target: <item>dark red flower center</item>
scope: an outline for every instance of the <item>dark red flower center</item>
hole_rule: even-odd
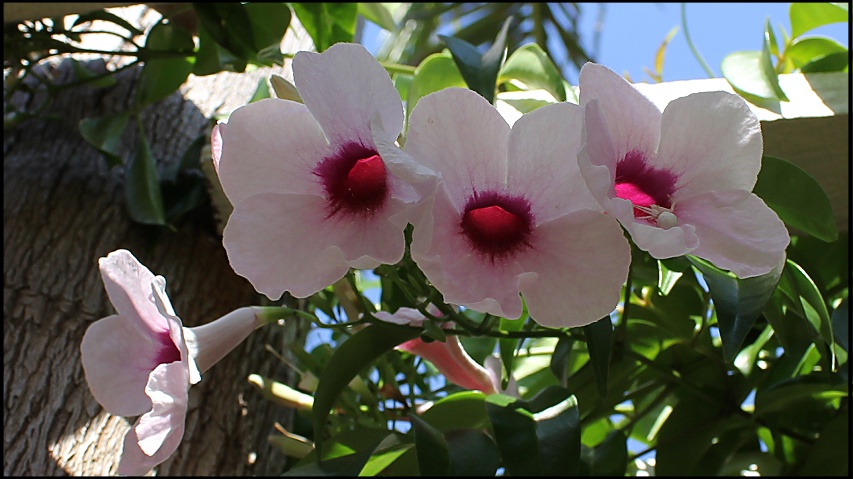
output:
[[[488,257],[492,263],[530,246],[529,239],[533,229],[533,216],[530,210],[530,204],[524,198],[511,196],[495,192],[479,193],[475,192],[465,206],[460,225],[462,232],[476,251]]]
[[[371,216],[384,205],[388,195],[387,172],[381,156],[374,150],[357,143],[350,143],[342,148],[338,153],[321,161],[315,169],[314,174],[320,178],[326,194],[328,213],[329,217],[342,213]]]
[[[174,343],[168,331],[164,331],[157,334],[160,347],[155,358],[155,367],[160,364],[166,364],[181,360],[180,351]]]
[[[631,201],[635,206],[648,207],[655,205],[667,208],[671,208],[671,196],[675,191],[675,186],[678,176],[670,170],[655,168],[649,165],[643,152],[633,150],[617,163],[615,179],[615,191],[617,197]],[[634,217],[640,217],[649,216],[646,212],[634,207]]]

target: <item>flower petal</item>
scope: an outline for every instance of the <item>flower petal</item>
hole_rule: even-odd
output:
[[[145,475],[155,467],[164,462],[177,450],[183,435],[183,431],[170,435],[165,441],[158,451],[152,456],[146,455],[140,448],[135,430],[132,427],[125,437],[122,454],[117,471],[118,475],[135,476],[141,476]]]
[[[679,203],[679,221],[693,225],[700,240],[699,246],[691,253],[714,263],[718,267],[730,271],[740,278],[745,278],[765,274],[780,262],[790,241],[790,237],[784,224],[773,211],[756,195],[747,191],[712,192],[691,198]]]
[[[653,226],[637,221],[632,221],[626,228],[629,232],[634,243],[641,249],[648,252],[653,258],[664,259],[680,256],[693,252],[701,244],[693,224],[686,224],[679,211],[679,226],[666,229]]]
[[[99,266],[105,287],[111,302],[120,315],[129,320],[133,326],[138,328],[140,334],[149,336],[153,340],[161,333],[168,332],[169,328],[167,321],[160,313],[153,299],[152,286],[155,277],[148,268],[143,265],[127,250],[116,250],[99,259]]]
[[[696,93],[675,100],[668,104],[662,118],[660,146],[654,167],[671,169],[679,177],[673,197],[676,203],[685,198],[712,191],[741,190],[751,191],[756,181],[760,167],[763,146],[760,123],[745,101],[737,95],[721,91]]]
[[[140,449],[148,456],[154,455],[163,445],[169,436],[175,434],[182,436],[187,409],[189,382],[188,373],[184,365],[178,362],[158,365],[150,374],[145,390],[151,400],[152,406],[151,410],[142,415],[134,427],[137,436]]]
[[[579,170],[594,198],[607,210],[609,204],[609,200],[616,197],[614,185],[615,181],[616,165],[618,160],[617,153],[608,125],[598,100],[592,100],[585,105],[583,142],[578,155],[578,162]],[[630,205],[626,214],[633,216]]]
[[[473,189],[489,189],[506,184],[507,140],[510,130],[509,126],[491,104],[473,91],[456,87],[444,89],[421,98],[411,114],[408,133],[404,151],[426,167],[441,174],[441,180],[454,205],[461,209]]]
[[[452,205],[444,188],[440,188],[436,194],[431,215],[426,215],[414,224],[412,244],[412,257],[427,277],[442,294],[447,302],[464,306],[501,317],[518,318],[522,312],[522,303],[515,285],[517,277],[523,272],[515,261],[491,263],[490,259],[474,252],[461,232],[459,226],[460,212]]]
[[[369,126],[373,113],[378,112],[382,120],[383,129],[392,142],[400,132],[403,124],[403,111],[400,97],[387,72],[363,46],[358,44],[338,43],[321,53],[301,51],[296,54],[293,60],[294,79],[297,89],[305,104],[322,127],[331,144],[339,145],[359,139],[366,145],[373,144]]]
[[[96,321],[88,327],[81,343],[81,357],[86,380],[95,399],[111,414],[122,416],[136,416],[150,409],[152,404],[145,392],[148,376],[160,347],[159,343],[144,335],[126,318],[114,315]]]
[[[576,327],[592,323],[607,315],[616,307],[620,297],[621,288],[626,279],[631,258],[629,246],[617,221],[601,213],[588,210],[580,210],[537,226],[534,247],[519,260],[526,274],[521,283],[521,291],[525,299],[530,316],[539,324],[551,327]]]
[[[507,182],[510,193],[522,195],[533,205],[533,213],[539,222],[543,222],[577,209],[602,209],[591,193],[579,171],[577,154],[580,147],[583,124],[583,108],[570,103],[558,103],[541,107],[521,117],[513,126],[508,139],[508,173]]]
[[[228,122],[218,125],[222,143],[218,174],[224,191],[233,205],[246,197],[263,192],[313,194],[323,194],[323,188],[311,171],[324,158],[331,154],[333,150],[328,144],[319,125],[305,105],[286,100],[274,99],[264,99],[239,108],[232,113]]]
[[[396,348],[419,356],[431,362],[447,380],[464,388],[472,390],[478,390],[490,395],[497,392],[493,385],[488,371],[473,360],[463,348],[458,336],[452,335],[447,337],[445,342],[437,341],[427,343],[419,338],[414,339],[401,344]]]
[[[581,69],[579,80],[580,105],[584,106],[592,100],[598,100],[610,130],[617,158],[623,158],[630,150],[638,150],[648,153],[655,153],[660,139],[661,125],[661,112],[653,103],[618,74],[603,66],[587,62]]]
[[[257,316],[253,307],[244,307],[235,310],[213,321],[197,327],[183,329],[189,354],[195,361],[201,374],[206,371],[240,344],[258,327],[264,324]]]

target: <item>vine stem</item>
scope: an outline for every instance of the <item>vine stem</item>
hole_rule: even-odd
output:
[[[689,47],[694,56],[705,71],[709,78],[715,78],[716,76],[713,71],[698,51],[691,39],[687,25],[686,16],[686,4],[681,2],[681,13],[682,27],[684,31],[685,37]]]

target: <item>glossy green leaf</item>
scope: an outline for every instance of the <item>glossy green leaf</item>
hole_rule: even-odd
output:
[[[393,19],[392,10],[396,8],[397,4],[390,3],[358,2],[358,13],[362,15],[365,19],[374,23],[389,32],[394,32],[397,27]]]
[[[495,443],[491,438],[481,430],[465,429],[459,429],[445,434],[449,449],[451,466],[450,471],[450,476],[468,476],[493,477],[498,468],[500,459],[499,452]]]
[[[833,53],[814,59],[800,68],[801,73],[846,72],[849,68],[849,51]]]
[[[657,440],[655,475],[662,476],[685,476],[702,474],[694,469],[702,457],[712,445],[714,437],[724,428],[725,417],[721,415],[722,404],[718,402],[712,403],[682,391],[680,399],[660,429]]]
[[[849,408],[845,407],[822,429],[813,444],[806,459],[799,468],[800,475],[814,477],[829,476],[850,477],[850,431]]]
[[[849,11],[846,4],[830,3],[791,3],[789,14],[792,27],[792,37],[797,37],[808,31],[821,26],[839,22],[849,22]]]
[[[129,115],[128,111],[116,114],[93,118],[85,118],[80,121],[78,128],[83,139],[101,152],[109,168],[125,163],[119,155],[122,144],[122,137],[128,121]]]
[[[667,296],[685,271],[690,271],[690,264],[681,257],[658,260],[658,294],[662,296]]]
[[[838,232],[830,201],[820,184],[809,174],[797,166],[785,160],[765,155],[762,161],[762,167],[753,191],[767,203],[787,225],[799,229],[824,241],[831,242],[838,238]]]
[[[568,362],[575,340],[571,337],[566,335],[564,336],[560,336],[551,356],[550,368],[555,377],[559,380],[560,384],[565,387],[569,372]]]
[[[313,40],[317,51],[322,52],[337,42],[352,42],[354,37],[358,7],[357,3],[310,3],[301,2],[292,4],[294,12],[305,29]]]
[[[359,372],[370,365],[383,354],[399,344],[419,336],[421,330],[414,328],[397,327],[385,324],[374,324],[363,329],[346,340],[334,351],[325,368],[320,375],[318,388],[315,393],[315,401],[312,413],[315,436],[319,448],[327,417],[342,391]]]
[[[498,340],[499,351],[502,363],[506,372],[509,373],[513,371],[513,365],[516,352],[521,340],[517,338],[502,338]],[[511,319],[501,318],[500,323],[500,330],[510,332],[517,332],[522,330],[527,320],[527,315],[523,314],[519,319]]]
[[[294,476],[298,477],[313,476],[356,476],[363,470],[370,459],[374,451],[382,441],[376,441],[369,447],[355,449],[345,448],[338,455],[337,451],[331,457],[327,456],[322,461],[310,460],[303,460],[295,467],[282,474],[282,476]],[[316,457],[312,452],[306,459]]]
[[[775,57],[779,55],[779,49],[777,41],[769,18],[767,18],[765,24],[765,38],[768,45],[770,53]]]
[[[487,398],[486,408],[492,423],[496,442],[502,458],[504,467],[512,476],[542,475],[542,466],[535,421],[532,413],[525,408],[526,402],[502,395],[492,395]]]
[[[255,52],[260,52],[271,47],[276,50],[280,50],[280,44],[289,26],[291,18],[291,11],[285,3],[270,3],[254,2],[243,5],[245,9],[251,28],[253,45]]]
[[[738,278],[730,273],[720,270],[708,262],[696,257],[688,256],[688,258],[704,277],[714,302],[721,339],[724,359],[729,362],[733,360],[755,321],[759,317],[778,284],[785,262],[781,262],[769,272],[760,276],[743,279]]]
[[[157,225],[162,225],[166,224],[165,214],[155,161],[150,151],[147,140],[143,134],[139,134],[139,144],[136,154],[128,160],[125,171],[125,199],[131,219],[139,223]]]
[[[441,433],[415,414],[407,414],[411,421],[414,432],[419,469],[422,476],[447,476],[450,472],[450,454],[448,444],[444,437]]]
[[[469,88],[482,96],[490,103],[494,103],[498,74],[506,57],[506,37],[509,26],[512,21],[512,17],[506,19],[492,46],[483,54],[473,45],[461,39],[442,35],[437,35],[449,49],[458,68]]]
[[[624,477],[626,471],[628,459],[627,439],[624,433],[619,430],[614,430],[609,432],[603,442],[594,448],[590,463],[590,475],[597,476]]]
[[[721,69],[723,75],[735,91],[751,101],[770,100],[774,101],[787,100],[784,94],[780,95],[781,89],[778,85],[778,77],[771,71],[769,75],[766,65],[767,56],[761,51],[739,51],[728,55],[722,60]]]
[[[547,91],[558,101],[566,101],[565,90],[560,72],[542,48],[537,43],[531,43],[520,47],[510,56],[502,67],[497,81],[498,85],[511,80],[518,80],[533,88],[543,89]]]
[[[833,381],[831,377],[813,374],[789,379],[776,384],[768,388],[758,391],[755,397],[755,414],[760,417],[773,413],[784,414],[788,411],[794,410],[803,406],[803,402],[810,402],[829,403],[848,396],[848,386],[841,381]]]
[[[810,37],[800,38],[791,43],[785,51],[785,56],[791,59],[794,66],[798,68],[813,61],[835,53],[847,53],[848,49],[837,41],[828,37]]]
[[[147,105],[162,100],[178,90],[181,85],[185,82],[193,68],[193,64],[187,57],[156,57],[146,60],[140,76],[137,97],[140,104]],[[174,24],[157,23],[149,32],[146,43],[146,49],[185,52],[190,55],[195,49],[193,38],[187,30]]]
[[[793,303],[799,313],[806,319],[813,329],[813,334],[829,344],[833,344],[833,338],[831,322],[826,304],[819,290],[814,282],[802,267],[788,259],[779,287]]]
[[[608,385],[608,375],[612,344],[613,329],[610,316],[605,316],[604,318],[583,327],[583,330],[589,352],[590,360],[594,372],[599,394],[602,398],[607,397]]]
[[[440,399],[422,414],[421,418],[439,431],[446,431],[458,428],[480,429],[488,427],[490,423],[486,410],[486,395],[479,391],[460,391]]]
[[[450,87],[465,87],[466,83],[449,53],[442,52],[430,55],[421,62],[416,69],[407,96],[407,119],[419,100],[429,94]]]
[[[232,55],[244,61],[253,58],[256,52],[253,43],[254,39],[253,26],[245,6],[238,3],[191,3],[202,26],[213,40]]]
[[[404,442],[396,435],[393,434],[388,436],[378,445],[365,465],[358,475],[361,476],[375,476],[382,472],[387,468],[396,462],[402,457],[413,449],[415,445],[410,443]]]

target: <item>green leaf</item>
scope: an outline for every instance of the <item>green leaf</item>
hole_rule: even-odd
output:
[[[849,408],[844,408],[821,430],[804,462],[799,468],[799,475],[812,477],[829,476],[849,477],[850,473],[850,435]]]
[[[562,386],[566,386],[569,373],[568,362],[575,340],[571,336],[564,335],[559,337],[558,341],[551,355],[550,369],[554,375],[559,381]]]
[[[802,267],[788,259],[779,287],[793,303],[797,310],[808,322],[812,327],[814,335],[830,345],[833,343],[833,338],[831,322],[826,304],[818,288]]]
[[[249,100],[248,103],[252,103],[260,100],[270,98],[269,84],[267,81],[267,79],[263,77],[259,79],[257,88],[253,95]]]
[[[787,225],[796,228],[827,242],[835,241],[838,237],[838,232],[830,201],[822,187],[811,175],[792,163],[775,157],[764,155],[762,162],[762,167],[753,191],[767,203]]]
[[[96,10],[91,12],[80,14],[73,24],[71,28],[84,23],[98,20],[110,22],[120,26],[128,31],[133,36],[143,35],[144,33],[126,20],[116,15],[105,10]]]
[[[130,217],[135,221],[143,224],[162,225],[166,224],[163,202],[154,158],[151,154],[146,137],[140,131],[138,151],[127,163],[125,173],[125,196]]]
[[[519,48],[510,56],[502,67],[497,81],[498,85],[511,80],[518,80],[533,88],[543,89],[547,91],[558,101],[566,101],[565,90],[560,72],[549,57],[537,43],[530,43]]]
[[[778,79],[771,65],[768,71],[769,51],[763,50],[761,51],[743,51],[731,53],[724,58],[721,65],[721,70],[723,75],[735,91],[751,101],[756,98],[760,100],[788,101],[778,84]]]
[[[252,59],[257,51],[253,46],[254,39],[253,26],[245,6],[237,3],[191,3],[201,24],[215,42],[237,58],[244,60]]]
[[[574,475],[578,468],[580,457],[580,423],[576,398],[563,388],[558,386],[548,386],[529,402],[512,398],[504,395],[491,395],[487,397],[487,410],[492,423],[498,448],[508,473],[514,476],[537,475]]]
[[[469,476],[494,477],[499,465],[499,452],[496,445],[492,439],[481,430],[463,429],[446,433],[446,439],[449,447],[450,457],[450,476]]]
[[[465,87],[466,83],[454,61],[448,53],[443,52],[430,55],[419,64],[415,71],[411,85],[409,86],[406,104],[406,117],[408,118],[420,98],[432,93],[448,87]]]
[[[89,80],[88,85],[97,88],[101,88],[113,86],[116,82],[115,77],[112,75],[98,77],[98,75],[85,68],[82,63],[73,58],[68,58],[71,60],[72,68],[75,74],[75,78],[79,80]]]
[[[352,42],[354,37],[358,8],[357,3],[305,3],[301,2],[292,4],[294,11],[300,22],[312,38],[317,51],[322,52],[337,42]]]
[[[303,102],[299,93],[295,86],[289,81],[278,75],[273,74],[270,78],[270,83],[272,86],[275,94],[277,98],[294,101],[299,103]]]
[[[718,401],[713,403],[681,392],[680,399],[661,427],[658,435],[655,470],[655,476],[685,476],[701,474],[701,471],[695,471],[696,465],[712,445],[713,439],[723,430],[725,416],[721,415],[721,405]]]
[[[688,260],[702,273],[708,286],[715,307],[725,361],[732,362],[755,321],[759,317],[778,284],[785,262],[781,262],[769,272],[760,276],[743,279],[738,278],[730,273],[720,270],[707,261],[688,255]]]
[[[503,366],[508,374],[512,372],[514,359],[516,352],[521,340],[518,338],[502,338],[498,340],[499,344],[499,350]],[[523,314],[519,319],[512,319],[500,318],[500,331],[517,332],[523,329],[527,319],[527,314]]]
[[[376,448],[373,452],[370,458],[358,474],[360,476],[375,476],[382,472],[415,447],[414,444],[402,442],[397,435],[392,434],[386,437]]]
[[[384,324],[374,324],[363,329],[345,341],[334,351],[325,368],[320,375],[318,388],[315,393],[315,401],[312,413],[315,440],[319,448],[320,446],[326,421],[331,409],[344,389],[359,372],[371,364],[383,354],[399,344],[419,336],[420,330],[416,328],[407,328]]]
[[[809,63],[827,56],[831,54],[841,53],[846,55],[849,51],[846,47],[835,40],[827,37],[808,37],[797,39],[789,45],[785,51],[785,56],[791,60],[797,69]]]
[[[849,67],[849,51],[833,53],[817,58],[802,66],[799,70],[803,73],[841,72],[847,71]]]
[[[447,476],[450,471],[450,457],[449,446],[443,435],[415,414],[411,413],[407,415],[411,421],[412,427],[414,431],[419,469],[422,476]]]
[[[814,402],[823,403],[832,402],[848,396],[847,385],[840,381],[831,382],[834,378],[815,374],[810,374],[789,379],[757,392],[755,399],[755,413],[759,418],[772,413],[785,414],[789,411],[796,410],[803,407],[803,402]]]
[[[589,352],[590,360],[595,376],[596,383],[598,387],[598,391],[601,398],[607,398],[608,382],[608,374],[611,352],[613,329],[610,317],[606,316],[599,320],[583,327],[584,334]]]
[[[779,50],[777,41],[769,17],[765,21],[765,38],[768,45],[770,53],[776,58],[779,54]]]
[[[849,12],[846,4],[824,3],[791,3],[789,14],[792,27],[792,37],[797,37],[808,31],[821,26],[833,23],[842,22],[849,22]]]
[[[838,307],[832,312],[831,319],[831,323],[834,339],[844,350],[849,352],[849,326],[851,319],[849,311],[849,304],[848,297],[845,297]]]
[[[137,98],[141,105],[148,105],[164,99],[176,91],[187,79],[193,68],[193,63],[186,57],[155,58],[154,57],[145,61],[140,77]],[[157,23],[149,32],[146,43],[146,48],[156,51],[185,52],[190,55],[194,50],[193,38],[187,30],[179,26],[172,24]]]
[[[597,476],[624,477],[626,471],[628,459],[627,439],[624,433],[619,430],[614,430],[609,432],[602,443],[595,447],[592,456],[590,466],[590,475]]]
[[[244,5],[250,24],[251,28],[253,44],[255,52],[260,52],[270,47],[280,52],[280,45],[291,21],[291,11],[285,3],[261,3],[255,2]]]
[[[437,36],[443,41],[450,51],[457,66],[468,87],[482,96],[490,103],[494,103],[497,78],[506,54],[506,37],[509,26],[512,21],[512,17],[508,17],[505,21],[493,44],[484,54],[480,54],[478,48],[461,39],[442,35]]]
[[[420,417],[439,431],[447,431],[458,428],[475,429],[487,428],[490,424],[486,409],[486,395],[479,391],[462,391],[447,396],[436,401],[434,405],[428,409]]]
[[[358,2],[358,13],[368,20],[379,26],[389,32],[394,32],[397,27],[393,19],[391,10],[396,8],[399,4],[388,3]]]
[[[657,260],[658,266],[658,294],[662,296],[667,296],[685,271],[690,271],[690,264],[681,257]]]
[[[122,112],[122,113],[93,118],[85,118],[81,120],[78,127],[81,135],[85,141],[101,152],[109,168],[125,163],[118,155],[122,145],[122,138],[129,116],[129,112]]]

